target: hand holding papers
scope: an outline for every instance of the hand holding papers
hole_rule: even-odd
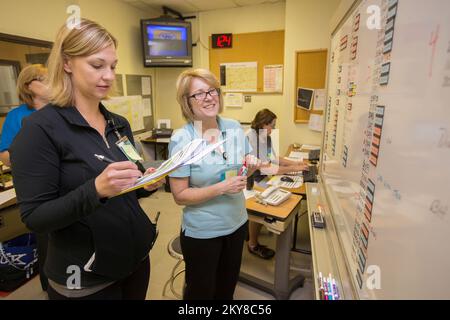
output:
[[[204,139],[195,139],[181,149],[170,158],[164,162],[152,173],[145,175],[138,179],[134,185],[120,192],[120,195],[154,183],[162,179],[175,170],[182,166],[196,163],[224,143],[226,140],[220,141],[214,144],[208,144]]]

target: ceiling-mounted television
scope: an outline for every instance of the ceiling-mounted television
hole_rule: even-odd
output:
[[[186,21],[169,17],[162,17],[158,18],[141,20],[141,29],[143,49],[144,67],[192,67],[192,46],[191,23]]]

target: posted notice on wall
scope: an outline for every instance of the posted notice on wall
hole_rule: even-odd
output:
[[[264,92],[270,92],[281,93],[283,89],[283,65],[267,65],[265,66],[264,67]]]
[[[315,89],[314,94],[314,103],[313,110],[324,110],[326,103],[326,90],[324,89]]]
[[[313,131],[322,132],[323,130],[323,115],[313,114],[310,115],[309,125],[309,129]]]
[[[242,107],[243,103],[243,93],[225,93],[224,98],[224,105],[227,107]]]
[[[243,62],[241,63],[226,63],[220,64],[220,82],[223,92],[257,92],[257,62]]]

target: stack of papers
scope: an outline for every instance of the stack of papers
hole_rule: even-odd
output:
[[[155,171],[150,174],[145,175],[138,179],[134,185],[120,192],[119,194],[123,194],[137,189],[154,183],[162,179],[175,170],[183,166],[195,163],[199,161],[221,145],[227,140],[225,139],[214,144],[208,144],[206,140],[202,139],[195,139],[181,149],[170,158],[162,163]]]
[[[314,145],[309,145],[305,144],[303,145],[302,145],[301,149],[306,150],[319,150],[321,149],[320,146]]]
[[[292,159],[298,159],[298,161],[302,161],[303,159],[307,159],[309,158],[309,154],[306,152],[291,151],[289,155],[289,158]]]

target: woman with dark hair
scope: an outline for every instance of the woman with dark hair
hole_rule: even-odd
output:
[[[253,176],[254,180],[258,182],[268,175],[281,174],[298,171],[307,170],[307,166],[302,162],[291,161],[277,155],[272,145],[271,135],[273,130],[275,129],[277,116],[273,112],[268,109],[263,109],[258,112],[252,122],[250,131],[247,135],[250,144],[252,148],[252,154],[261,160],[263,164],[260,170],[256,171]],[[262,225],[255,222],[249,221],[249,232],[248,251],[264,259],[271,259],[275,254],[274,250],[258,243],[258,238]]]

